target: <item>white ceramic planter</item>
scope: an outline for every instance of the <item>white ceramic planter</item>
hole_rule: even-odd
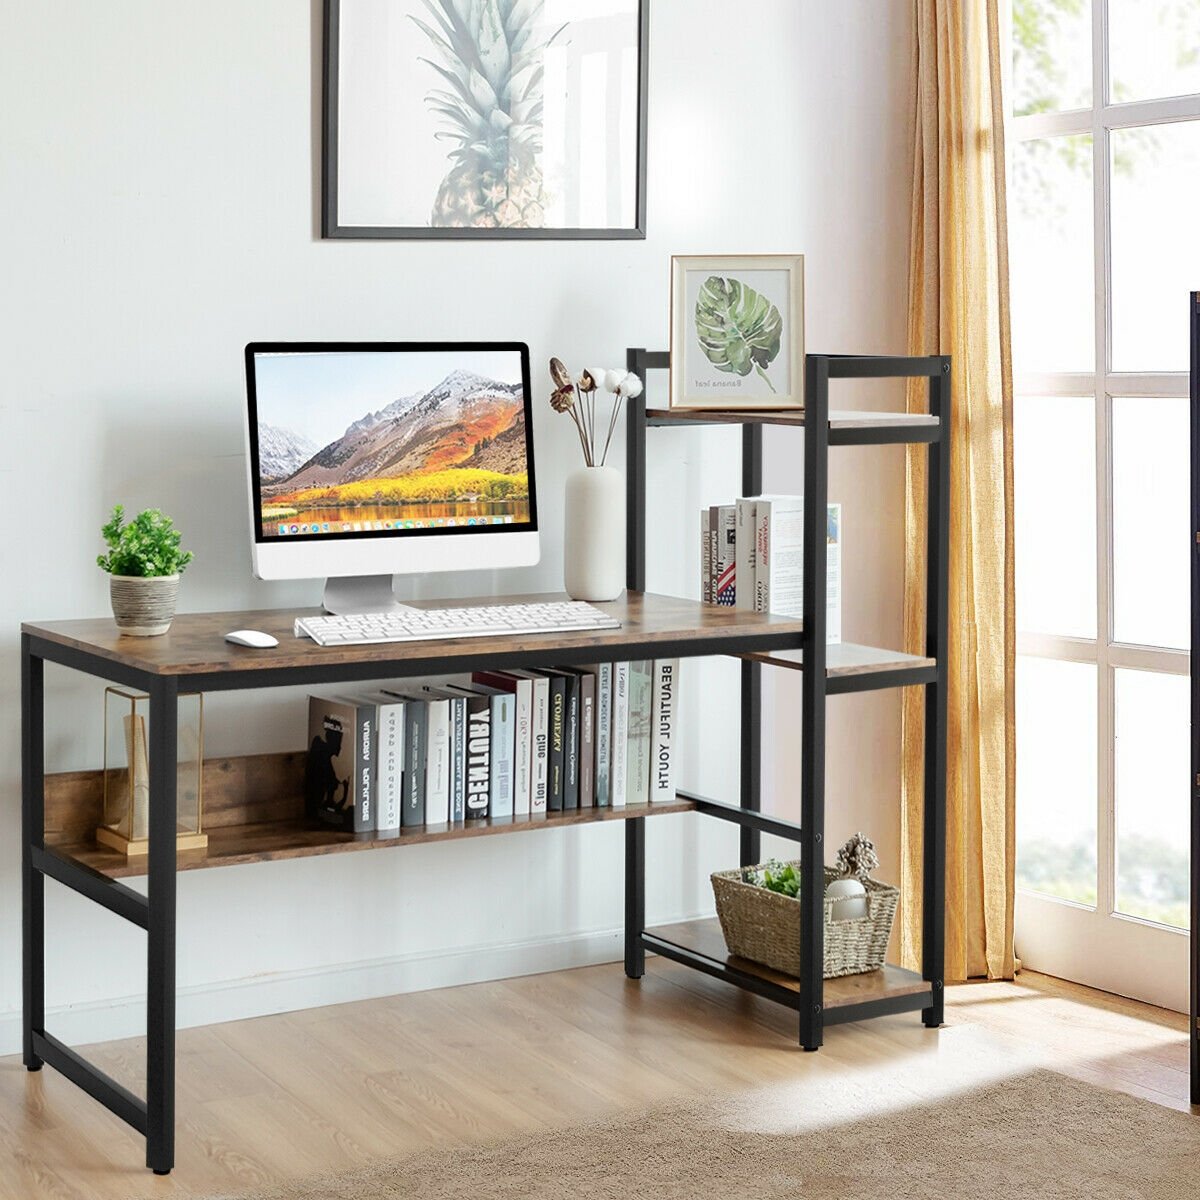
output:
[[[115,621],[122,634],[137,636],[156,636],[166,633],[175,614],[179,587],[180,574],[151,578],[110,575],[110,597]]]
[[[619,596],[624,587],[626,541],[625,537],[626,503],[624,477],[615,467],[585,467],[576,468],[567,478],[565,493],[564,582],[567,593],[574,599],[589,601],[609,601]]]

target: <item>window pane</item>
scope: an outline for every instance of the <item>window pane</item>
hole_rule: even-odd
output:
[[[1061,111],[1091,106],[1091,0],[1012,0],[1013,81],[1013,115]]]
[[[1094,323],[1092,143],[1091,135],[1071,135],[1017,142],[1011,152],[1010,254],[1014,369],[1018,372],[1092,371],[1094,360]]]
[[[1166,398],[1118,398],[1113,400],[1113,574],[1114,634],[1116,641],[1187,649],[1190,635],[1190,561],[1188,463],[1189,429],[1188,402],[1182,397]]]
[[[1200,92],[1200,5],[1194,0],[1109,0],[1109,48],[1112,102],[1116,103]]]
[[[1094,638],[1096,633],[1096,575],[1095,400],[1091,397],[1017,397],[1014,406],[1014,465],[1017,627],[1021,631]]]
[[[1200,278],[1200,232],[1198,228],[1195,185],[1200,176],[1200,121],[1113,130],[1111,134],[1112,178],[1111,190],[1113,368],[1118,371],[1186,371],[1188,367],[1188,335],[1185,298]]]
[[[1188,677],[1121,669],[1116,671],[1116,735],[1117,911],[1180,928],[1188,927],[1189,863],[1189,753],[1190,698]]]
[[[1017,759],[1017,884],[1023,889],[1095,906],[1096,899],[1097,853],[1096,847],[1097,775],[1096,709],[1097,705],[1096,666],[1020,656],[1016,665]]]

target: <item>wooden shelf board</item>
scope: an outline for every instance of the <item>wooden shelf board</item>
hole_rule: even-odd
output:
[[[802,427],[805,423],[805,410],[801,409],[771,411],[686,409],[647,409],[646,418],[654,423],[775,424]],[[861,411],[831,411],[829,415],[830,429],[905,429],[935,427],[940,423],[938,417],[924,413],[891,412]]]
[[[919,669],[937,666],[934,658],[908,654],[892,650],[851,643],[838,643],[827,646],[827,673],[828,677],[855,676],[905,669]],[[783,650],[745,653],[737,656],[748,660],[796,670],[803,670],[803,658],[801,650]]]
[[[403,830],[398,837],[382,838],[370,835],[360,837],[297,820],[271,821],[206,829],[209,838],[208,851],[180,852],[176,860],[180,871],[346,852],[388,848],[412,844],[573,826],[597,822],[693,811],[695,806],[687,799],[618,808],[587,808],[536,816],[491,819],[446,825],[421,826]],[[146,875],[146,859],[127,861],[124,856],[97,845],[94,841],[47,836],[47,845],[110,878]]]
[[[800,981],[762,965],[729,954],[718,919],[713,917],[651,928],[646,933],[702,956],[717,964],[763,980],[792,992],[800,993]],[[835,1009],[897,996],[916,995],[928,991],[930,985],[916,972],[888,964],[876,971],[825,980],[822,1004],[827,1009]]]

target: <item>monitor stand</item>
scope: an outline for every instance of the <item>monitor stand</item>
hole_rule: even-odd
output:
[[[327,613],[338,615],[403,611],[406,607],[396,599],[393,589],[393,575],[381,575],[344,577],[331,577],[326,580],[324,591],[323,606]]]

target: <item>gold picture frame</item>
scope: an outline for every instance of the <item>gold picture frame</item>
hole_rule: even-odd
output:
[[[740,256],[672,256],[671,287],[670,408],[688,410],[802,410],[804,406],[804,255],[744,255]]]

